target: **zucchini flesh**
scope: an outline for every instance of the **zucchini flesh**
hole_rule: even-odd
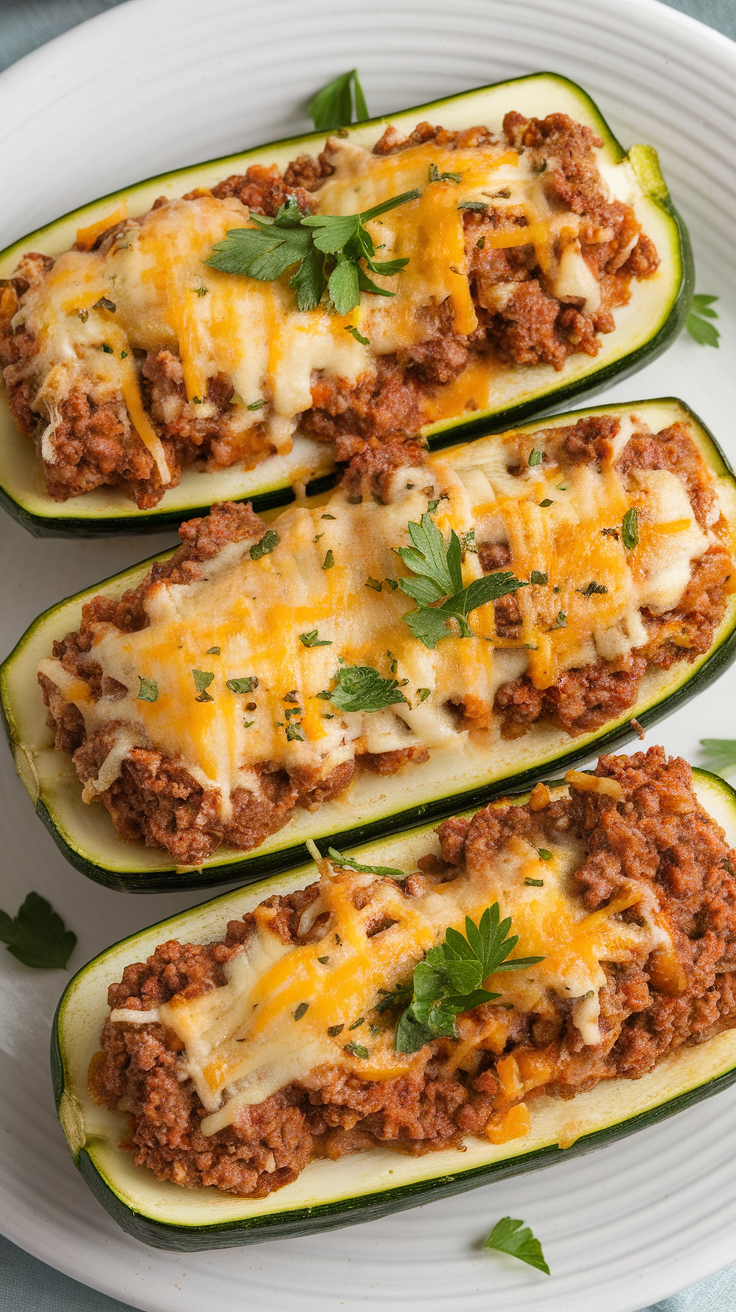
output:
[[[632,717],[648,728],[714,680],[736,656],[736,595],[731,596],[711,649],[691,664],[677,663],[668,670],[651,669],[644,677],[637,703],[602,729],[572,738],[562,730],[536,724],[522,738],[495,743],[493,763],[480,748],[451,760],[439,750],[424,764],[411,764],[388,789],[382,777],[361,772],[351,787],[348,803],[338,798],[313,814],[299,808],[287,825],[249,854],[223,845],[200,867],[176,867],[168,854],[127,843],[120,839],[103,805],[86,805],[81,799],[81,786],[70,757],[53,749],[35,673],[39,661],[50,652],[53,640],[78,627],[82,604],[98,593],[116,597],[139,582],[151,564],[147,561],[50,609],[34,622],[0,669],[0,693],[7,732],[19,774],[39,814],[67,859],[83,874],[109,887],[136,893],[213,887],[235,879],[246,880],[289,868],[306,857],[306,839],[329,839],[333,845],[365,841],[422,821],[438,820],[461,807],[480,804],[512,787],[522,787],[542,774],[561,770],[596,753],[613,750],[633,738]],[[566,426],[582,414],[627,414],[636,409],[655,431],[680,420],[687,422],[708,467],[717,479],[726,515],[736,528],[736,480],[712,436],[681,401],[665,399],[568,413],[544,422],[546,427]],[[448,457],[462,456],[464,447],[457,447]],[[529,424],[517,431],[532,430],[539,425]],[[480,442],[470,450],[482,454]]]
[[[371,148],[389,121],[405,133],[427,117],[451,129],[485,122],[499,128],[504,113],[511,109],[539,117],[558,110],[592,127],[604,141],[602,157],[606,169],[624,168],[637,181],[641,194],[634,207],[641,224],[656,245],[662,263],[654,275],[641,283],[633,282],[630,304],[616,311],[616,330],[601,336],[598,356],[572,355],[558,374],[551,366],[497,369],[487,406],[432,424],[423,429],[432,449],[478,434],[501,429],[571,399],[582,398],[630,374],[665,350],[683,326],[693,292],[692,259],[686,230],[669,197],[652,147],[634,146],[627,156],[585,91],[561,76],[543,73],[489,86],[358,125],[349,130],[349,140]],[[292,479],[312,479],[320,488],[333,467],[330,447],[298,436],[290,456],[273,456],[248,472],[234,467],[205,475],[186,470],[178,487],[167,492],[157,509],[141,512],[120,488],[101,488],[56,504],[43,492],[34,445],[17,431],[4,396],[0,394],[0,504],[34,534],[45,536],[90,536],[159,530],[201,512],[216,501],[252,498],[258,509],[292,500]],[[285,165],[298,154],[321,148],[325,133],[313,133],[153,178],[88,204],[16,242],[0,254],[0,277],[10,277],[21,255],[30,249],[55,256],[72,246],[78,226],[86,226],[113,212],[117,200],[125,196],[131,216],[145,214],[157,196],[175,197],[198,186],[208,186],[255,163]]]
[[[183,1251],[224,1247],[307,1234],[363,1222],[584,1153],[659,1121],[724,1089],[736,1081],[736,1030],[726,1031],[702,1044],[680,1049],[638,1080],[608,1080],[566,1102],[544,1096],[531,1102],[532,1127],[528,1135],[499,1147],[469,1136],[465,1152],[450,1149],[416,1158],[379,1148],[338,1160],[311,1162],[294,1183],[260,1200],[235,1199],[213,1189],[190,1190],[157,1180],[147,1168],[135,1166],[132,1154],[117,1147],[126,1119],[92,1103],[86,1088],[86,1072],[107,1012],[106,987],[120,978],[124,965],[150,954],[158,943],[170,938],[197,943],[221,937],[227,920],[240,917],[270,894],[285,894],[314,881],[313,865],[228,894],[162,922],[112,947],[84,967],[67,986],[58,1007],[52,1034],[52,1067],[59,1118],[77,1167],[109,1214],[131,1235],[157,1247]],[[410,869],[413,861],[427,850],[432,826],[427,826],[355,850],[356,860]],[[736,844],[736,793],[722,778],[694,769],[695,790],[702,805],[725,830],[729,843]]]

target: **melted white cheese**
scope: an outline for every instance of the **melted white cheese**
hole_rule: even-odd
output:
[[[688,584],[693,563],[715,538],[697,526],[683,484],[667,470],[638,473],[633,499],[639,510],[639,546],[627,553],[619,529],[632,500],[612,465],[523,465],[519,474],[519,446],[513,434],[429,458],[425,466],[396,471],[391,504],[349,504],[340,489],[322,506],[288,508],[272,524],[280,540],[274,551],[253,561],[249,542],[229,543],[202,568],[202,578],[184,585],[158,581],[143,603],[151,623],[137,632],[122,633],[110,623],[94,623],[92,657],[128,694],[92,700],[89,687],[50,656],[38,668],[84,716],[88,735],[116,720],[121,726],[98,776],[85,787],[86,801],[110,786],[131,746],[150,746],[181,763],[204,788],[218,790],[220,814],[227,821],[236,789],[259,793],[258,763],[271,762],[290,771],[307,768],[316,782],[356,755],[419,746],[455,754],[463,752],[470,731],[459,728],[452,704],[464,704],[491,752],[500,727],[492,709],[498,685],[527,673],[536,688],[549,687],[564,670],[623,655],[648,641],[640,610],[664,611],[676,604]],[[395,548],[409,544],[408,523],[419,521],[430,499],[439,500],[434,519],[445,537],[474,530],[476,543],[503,542],[511,547],[511,569],[519,580],[530,580],[533,570],[547,575],[547,584],[523,587],[516,595],[523,623],[518,638],[499,637],[491,603],[470,613],[471,637],[461,638],[457,629],[431,650],[413,636],[403,619],[415,604],[402,590],[368,586],[406,573]],[[385,678],[396,677],[406,700],[377,711],[340,712],[321,694],[332,687],[341,666],[372,666]],[[478,556],[468,551],[462,568],[465,586],[482,574]],[[155,701],[140,699],[141,678],[157,685]],[[227,681],[253,679],[252,692],[234,693]],[[213,675],[203,697],[195,684],[195,670]],[[300,637],[315,633],[321,645],[306,646]],[[544,446],[544,437],[528,435],[526,440]],[[606,591],[587,595],[591,583]]]
[[[169,478],[164,450],[142,402],[134,352],[166,349],[181,357],[189,418],[206,418],[215,412],[207,399],[208,381],[223,373],[235,388],[235,397],[223,420],[223,436],[242,460],[254,463],[270,447],[287,452],[300,414],[311,407],[315,377],[342,377],[352,384],[375,371],[376,357],[431,337],[437,308],[449,300],[456,332],[469,335],[478,327],[465,262],[463,205],[480,202],[509,213],[509,223],[485,239],[488,246],[531,245],[553,292],[561,298],[582,298],[589,313],[600,303],[599,287],[579,249],[580,218],[548,202],[543,175],[534,172],[527,156],[497,145],[451,150],[431,142],[384,157],[332,138],[327,151],[335,170],[315,195],[320,213],[351,215],[417,187],[422,196],[370,222],[379,261],[405,257],[409,263],[400,275],[374,278],[391,296],[362,295],[360,307],[345,318],[329,311],[324,303],[306,314],[298,311],[288,272],[273,283],[218,272],[204,262],[230,229],[246,226],[250,213],[236,198],[216,199],[207,191],[189,200],[170,200],[127,226],[108,251],[72,250],[61,255],[48,275],[27,293],[14,325],[24,322],[37,347],[24,369],[36,388],[33,407],[48,420],[41,442],[43,458],[53,464],[60,404],[78,386],[99,405],[114,401],[155,458],[163,482]],[[350,333],[352,327],[369,339],[368,347]],[[453,177],[430,181],[430,169]],[[116,305],[114,312],[99,303],[101,296]],[[162,401],[163,418],[174,401]]]
[[[311,915],[328,913],[322,936],[314,944],[284,944],[273,929],[275,910],[261,905],[255,912],[256,929],[244,949],[225,966],[226,984],[191,1000],[179,995],[157,1009],[155,1017],[183,1041],[180,1075],[191,1079],[208,1114],[201,1127],[209,1135],[236,1121],[240,1108],[257,1103],[323,1065],[344,1067],[367,1079],[394,1079],[410,1071],[418,1057],[395,1053],[393,1024],[382,1024],[375,1009],[382,989],[390,990],[407,978],[428,948],[443,940],[448,925],[463,930],[467,914],[477,923],[486,907],[498,900],[502,917],[510,914],[519,942],[513,956],[544,956],[538,965],[490,976],[487,985],[509,1008],[553,1016],[555,999],[573,1003],[573,1018],[586,1045],[598,1044],[599,991],[605,982],[604,963],[644,961],[655,948],[671,949],[671,941],[648,888],[631,880],[609,906],[589,914],[575,890],[572,876],[585,853],[575,840],[561,838],[547,861],[525,840],[514,836],[494,857],[477,858],[454,880],[409,898],[393,882],[325,866]],[[152,1015],[117,1010],[111,1019],[138,1022]],[[621,920],[622,911],[637,906],[637,923]],[[382,919],[393,923],[369,937],[366,931]],[[366,903],[359,911],[352,897],[358,889]],[[543,880],[542,887],[526,884],[527,879]],[[347,1046],[358,1043],[361,1054]]]

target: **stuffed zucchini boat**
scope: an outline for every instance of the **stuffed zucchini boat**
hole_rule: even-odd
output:
[[[92,879],[136,891],[202,886],[286,867],[303,857],[306,839],[361,840],[481,800],[631,736],[673,709],[723,670],[735,653],[734,482],[710,436],[678,401],[647,402],[570,414],[428,456],[412,443],[370,448],[354,458],[329,500],[287,509],[268,525],[247,506],[228,502],[181,528],[182,546],[173,554],[127,572],[50,610],[33,625],[2,668],[2,699],[16,766],[43,819],[69,859]]]
[[[324,478],[365,439],[424,438],[432,447],[505,426],[624,377],[664,350],[684,323],[693,289],[688,237],[673,207],[651,146],[623,151],[585,92],[562,77],[545,73],[487,87],[353,127],[327,140],[315,133],[155,178],[82,208],[18,242],[0,255],[0,358],[7,388],[0,415],[2,504],[34,533],[78,535],[161,529],[221,500],[255,498],[260,508],[290,500],[293,488]]]
[[[594,774],[569,771],[568,787],[537,785],[530,796],[491,803],[484,811],[400,835],[317,865],[274,878],[180,914],[105,951],[77,974],[62,996],[54,1026],[52,1058],[59,1117],[75,1161],[97,1198],[125,1230],[155,1247],[189,1250],[262,1241],[357,1223],[587,1152],[717,1093],[736,1080],[735,897],[736,794],[726,783],[654,748],[645,754],[602,758]]]

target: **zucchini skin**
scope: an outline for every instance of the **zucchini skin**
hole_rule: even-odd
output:
[[[650,339],[618,360],[591,367],[590,373],[544,389],[541,394],[508,406],[429,425],[424,430],[429,450],[438,450],[450,444],[502,431],[533,416],[541,416],[559,408],[562,404],[589,398],[614,382],[623,380],[663,353],[683,329],[694,293],[694,267],[688,230],[673,204],[654,159],[655,180],[637,173],[644,196],[659,207],[674,225],[679,262],[679,283],[673,279],[672,296],[667,316]],[[167,509],[165,497],[161,508],[122,515],[95,510],[70,516],[40,513],[24,504],[22,495],[5,486],[0,475],[0,506],[35,537],[84,538],[136,533],[152,533],[177,526],[185,519],[205,513],[212,503],[195,496],[185,508]],[[218,169],[218,177],[248,164],[252,156],[287,148],[296,153],[324,143],[324,131],[272,142],[237,155],[206,162],[147,179],[74,210],[0,251],[0,266],[19,256],[31,243],[52,240],[56,232],[75,218],[88,219],[91,213],[124,194],[135,200],[137,193],[159,181],[162,186],[174,180],[194,187],[198,171]],[[470,110],[478,94],[500,88],[511,88],[546,78],[572,92],[587,109],[616,164],[628,157],[588,94],[574,82],[558,74],[544,72],[516,78],[366,121],[360,128],[386,124],[408,115],[441,111],[443,106],[467,99]],[[252,501],[256,511],[286,505],[295,498],[290,483],[278,484],[273,487],[232,498]],[[335,476],[329,475],[317,479],[307,488],[310,494],[327,489]]]
[[[313,1234],[369,1221],[555,1164],[559,1160],[584,1155],[662,1121],[731,1087],[736,1081],[736,1049],[729,1069],[631,1116],[583,1135],[567,1148],[552,1144],[496,1162],[447,1173],[442,1172],[442,1153],[435,1154],[439,1170],[435,1179],[406,1184],[288,1211],[197,1226],[161,1221],[129,1205],[115,1191],[84,1145],[76,1150],[69,1142],[74,1162],[98,1201],[123,1230],[142,1242],[163,1250],[188,1252],[240,1246]],[[107,953],[101,954],[76,974],[66,988],[57,1007],[52,1028],[50,1059],[57,1114],[61,1110],[66,1092],[66,1078],[61,1038],[64,1003],[76,980]],[[736,832],[736,791],[721,778],[698,768],[693,775],[727,796]],[[625,1100],[626,1088],[637,1081],[615,1080],[618,1105]],[[565,1104],[574,1116],[574,1099]],[[707,1040],[698,1051],[708,1052]],[[136,935],[126,941],[134,948]],[[160,926],[166,933],[169,921]]]
[[[630,719],[635,716],[647,730],[713,683],[736,658],[736,609],[728,631],[715,648],[683,680],[681,684],[647,709],[638,712],[635,705],[624,721],[591,737],[570,740],[565,750],[514,773],[449,795],[394,810],[377,818],[352,824],[328,834],[316,832],[312,835],[321,847],[363,844],[390,833],[439,821],[457,811],[481,806],[499,796],[521,789],[543,777],[565,770],[593,755],[616,750],[637,736]],[[270,850],[257,849],[242,855],[215,857],[202,867],[124,868],[125,842],[118,840],[123,860],[113,866],[74,845],[74,837],[59,826],[38,785],[33,793],[25,771],[19,771],[37,813],[66,859],[83,875],[113,890],[136,893],[152,893],[213,888],[234,880],[247,884],[264,876],[281,873],[309,859],[303,841]],[[686,404],[673,397],[570,412],[554,419],[573,422],[583,414],[639,409],[646,415],[647,406],[671,406],[700,429],[709,443],[710,470],[736,486],[736,476],[714,436]],[[23,663],[25,643],[59,608],[53,606],[34,621],[0,668],[0,710],[9,744],[16,757],[25,753],[6,680],[15,662]],[[119,578],[138,573],[134,567],[78,596],[90,595]]]

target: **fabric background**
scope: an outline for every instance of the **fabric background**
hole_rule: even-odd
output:
[[[0,1312],[132,1312],[128,1305],[91,1290],[30,1256],[0,1236]],[[125,0],[0,0],[0,71],[32,50],[72,27]],[[735,1263],[723,1271],[681,1293],[649,1307],[641,1312],[732,1312],[736,1306],[736,1267]],[[664,0],[671,6],[696,18],[736,40],[736,0]]]

